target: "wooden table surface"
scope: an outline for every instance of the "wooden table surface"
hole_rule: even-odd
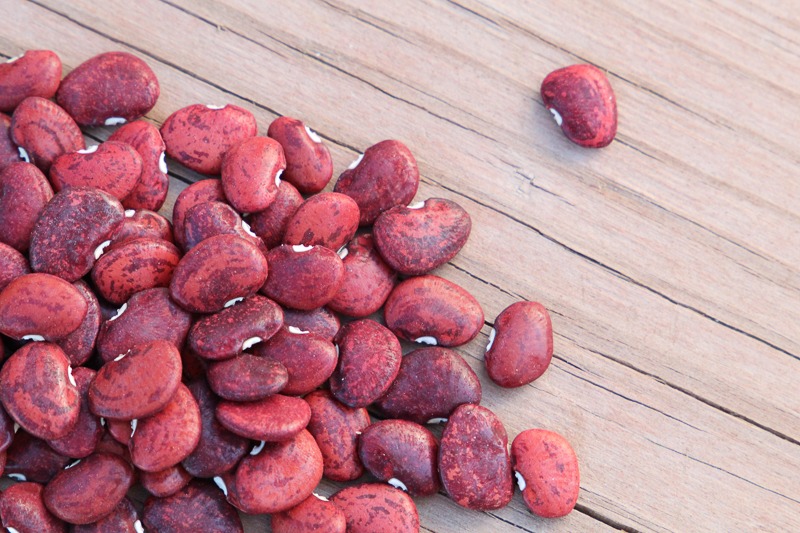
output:
[[[544,427],[566,435],[578,453],[582,480],[578,508],[565,519],[543,520],[528,513],[518,492],[507,508],[484,514],[460,508],[442,494],[417,501],[424,531],[800,531],[800,196],[798,127],[800,123],[800,3],[721,0],[706,2],[637,1],[419,0],[295,0],[290,2],[250,0],[68,0],[1,0],[0,54],[8,58],[33,47],[56,50],[68,71],[95,54],[112,50],[128,50],[145,59],[158,75],[163,94],[148,118],[158,124],[178,108],[195,103],[235,103],[255,113],[262,134],[277,115],[299,117],[319,132],[333,153],[336,177],[363,149],[383,139],[402,139],[418,159],[422,180],[417,198],[444,197],[460,203],[473,217],[472,236],[458,257],[435,272],[467,288],[482,303],[487,322],[477,340],[457,349],[481,376],[484,404],[501,416],[511,439],[526,428]],[[619,133],[609,148],[589,151],[568,142],[542,105],[538,86],[550,70],[586,61],[607,71],[619,104]],[[538,300],[551,311],[555,335],[555,359],[543,378],[521,389],[503,390],[489,381],[482,363],[490,325],[501,310],[516,300]],[[173,164],[170,197],[162,212],[169,216],[176,194],[200,177]],[[248,520],[249,531],[269,531],[267,519]],[[97,130],[90,134],[102,140],[109,131]]]

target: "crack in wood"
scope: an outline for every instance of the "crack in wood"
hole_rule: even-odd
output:
[[[643,283],[616,269],[566,244],[551,236],[529,223],[495,207],[463,193],[439,182],[434,182],[440,187],[452,193],[468,199],[473,202],[497,213],[533,231],[545,239],[620,278],[660,297],[674,305],[693,312],[724,327],[750,338],[794,359],[800,361],[800,356],[765,339],[715,317],[689,304],[685,303]]]
[[[485,513],[490,516],[502,522],[512,526],[518,529],[527,533],[535,533],[534,531],[521,526],[509,520],[505,519],[494,513],[487,511]]]
[[[499,23],[488,17],[487,17],[480,13],[454,1],[455,0],[446,0],[446,2],[476,17],[482,21],[491,25],[498,28],[503,28]]]
[[[752,485],[758,488],[795,503],[800,504],[800,501],[782,493],[761,485],[753,481],[715,465],[694,457],[692,455],[679,451],[657,442],[645,436],[644,438],[653,444],[657,446],[685,457],[691,460],[712,468]]]
[[[690,397],[708,406],[756,427],[790,443],[800,446],[800,441],[788,435],[776,430],[742,414],[736,412],[713,401],[707,399],[681,386],[671,382],[657,375],[639,368],[623,360],[583,345],[577,341],[563,334],[558,335],[570,341],[580,348],[594,354],[621,365],[642,375],[649,377],[666,386],[674,390]]]
[[[643,533],[643,531],[606,516],[596,511],[581,503],[576,503],[575,510],[576,510],[584,514],[615,529],[629,533]]]
[[[677,422],[703,433],[707,433],[706,431],[676,417],[649,405],[643,402],[637,400],[615,391],[608,387],[604,386],[589,379],[581,376],[567,369],[561,369],[566,373],[576,378],[584,381],[592,385],[608,392],[625,400],[649,409]]]

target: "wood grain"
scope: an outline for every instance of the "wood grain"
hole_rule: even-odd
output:
[[[509,508],[490,513],[467,512],[440,495],[417,501],[426,531],[800,531],[800,182],[794,178],[798,165],[800,5],[790,1],[763,7],[743,0],[685,4],[669,2],[392,1],[149,0],[135,3],[112,1],[0,0],[0,9],[13,20],[0,35],[0,53],[9,57],[31,47],[57,50],[68,70],[95,54],[112,49],[130,50],[149,62],[161,81],[162,97],[148,118],[159,125],[174,110],[193,103],[237,103],[255,112],[262,133],[278,114],[300,117],[321,134],[333,153],[337,174],[366,147],[385,138],[401,138],[417,156],[423,178],[417,198],[446,197],[461,203],[473,218],[473,232],[463,252],[437,273],[469,289],[482,304],[488,321],[480,338],[459,349],[483,380],[484,404],[499,414],[511,438],[528,427],[545,427],[562,433],[574,444],[581,463],[582,483],[578,508],[565,519],[545,521],[531,516],[517,493]],[[541,106],[537,85],[550,70],[575,62],[590,62],[607,71],[619,101],[620,126],[617,140],[605,149],[591,152],[568,143]],[[539,300],[552,312],[556,338],[554,363],[542,378],[520,390],[503,390],[489,382],[481,363],[491,321],[504,307],[519,299]],[[201,177],[172,164],[170,199],[161,211],[168,216],[178,192]],[[248,518],[250,532],[266,529],[264,517]],[[88,134],[103,140],[109,132],[99,128]]]

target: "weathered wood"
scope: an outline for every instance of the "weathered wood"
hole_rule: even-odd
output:
[[[566,434],[578,452],[583,477],[579,508],[564,520],[546,521],[530,516],[517,493],[509,508],[488,514],[465,511],[439,495],[418,502],[424,528],[431,531],[582,531],[615,528],[649,530],[800,530],[800,396],[796,381],[800,364],[800,186],[794,178],[800,157],[794,125],[800,120],[798,6],[777,10],[732,1],[686,6],[655,2],[562,2],[538,5],[520,0],[486,3],[466,0],[265,2],[252,0],[61,2],[0,0],[0,8],[14,19],[0,36],[0,53],[11,56],[27,48],[50,48],[59,52],[68,70],[100,51],[127,49],[143,57],[159,75],[163,95],[149,118],[159,124],[175,109],[196,102],[232,102],[254,111],[262,132],[277,114],[297,115],[319,131],[331,148],[338,174],[362,149],[384,138],[402,138],[418,158],[423,179],[417,198],[448,197],[462,204],[473,217],[473,233],[465,249],[438,273],[468,288],[483,305],[488,323],[479,339],[459,349],[478,373],[484,386],[484,403],[501,416],[511,438],[528,427],[546,427]],[[540,104],[537,85],[549,70],[583,60],[607,69],[621,106],[618,141],[600,151],[581,150],[564,139]],[[557,355],[549,372],[531,386],[505,391],[491,384],[481,366],[490,323],[504,307],[518,299],[538,299],[552,311]],[[175,166],[166,215],[180,190],[201,177]],[[264,518],[255,518],[249,530],[264,530]],[[105,139],[106,129],[91,132]]]

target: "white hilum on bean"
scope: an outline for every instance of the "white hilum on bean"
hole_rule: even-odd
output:
[[[313,492],[313,496],[322,501],[324,501],[326,502],[330,500],[326,497]]]
[[[110,126],[125,124],[128,120],[122,117],[109,117],[104,121],[104,125],[109,126]]]
[[[362,160],[364,156],[364,154],[360,154],[348,167],[348,169],[355,169]]]
[[[281,182],[281,175],[283,174],[284,170],[285,169],[279,169],[275,176],[274,180],[275,182],[276,187],[279,187]]]
[[[298,253],[302,253],[310,250],[314,247],[313,246],[307,245],[293,245],[292,248],[293,251]]]
[[[491,328],[489,336],[488,343],[486,347],[485,352],[488,352],[492,347],[494,340],[495,340],[496,332],[495,328]]]
[[[254,237],[258,238],[257,234],[256,234],[252,231],[251,227],[247,222],[243,221],[242,222],[242,227],[246,233],[253,237]]]
[[[134,419],[130,421],[131,429],[131,433],[130,438],[133,438],[134,435],[138,425],[138,419]]]
[[[555,109],[550,107],[550,111],[558,126],[561,126],[563,121],[562,117],[559,112]]]
[[[64,467],[64,470],[69,469],[75,466],[81,462],[80,458],[72,463]]]
[[[72,385],[77,387],[77,384],[74,378],[72,371],[72,367],[70,366],[68,366],[68,378],[70,382]]]
[[[226,107],[225,105],[212,105],[210,104],[205,106],[211,110],[218,110],[222,109]]]
[[[247,339],[243,342],[242,349],[242,351],[246,350],[259,343],[263,341],[263,339],[259,337],[252,337],[248,339]]]
[[[391,478],[386,482],[392,486],[396,488],[398,488],[404,491],[404,492],[408,492],[406,485],[396,478]]]
[[[337,251],[337,255],[343,260],[346,258],[349,253],[349,251],[345,244]]]
[[[27,480],[26,476],[22,474],[18,473],[10,473],[6,475],[12,479],[23,482]]]
[[[126,218],[132,218],[136,213],[137,212],[133,209],[129,209],[124,211],[124,214]]]
[[[162,174],[167,174],[168,170],[168,168],[166,162],[166,156],[165,152],[161,152],[158,163],[159,169]]]
[[[140,520],[137,519],[133,524],[135,532],[138,533],[145,533],[144,527],[143,526]]]
[[[414,342],[419,343],[435,346],[439,343],[438,342],[436,338],[432,336],[423,336],[418,338],[414,339]]]
[[[251,450],[250,455],[254,456],[259,454],[261,452],[265,445],[265,441],[261,441]]]
[[[424,201],[420,201],[422,202],[418,202],[408,205],[407,208],[410,209],[415,210],[424,207],[425,203]]]
[[[18,146],[18,150],[20,158],[24,161],[30,163],[30,158],[27,152],[24,148]]]
[[[242,297],[238,297],[230,300],[224,304],[224,308],[233,307],[231,306],[235,305],[245,299]]]
[[[77,153],[82,154],[90,154],[96,152],[98,148],[98,145],[94,145],[82,150],[78,150]]]
[[[106,248],[111,244],[111,240],[107,240],[103,242],[95,249],[94,253],[94,257],[97,261],[100,257],[104,252],[105,248]]]
[[[228,492],[228,490],[226,485],[224,481],[221,476],[217,476],[213,478],[214,483],[221,489],[223,493],[227,498]]]
[[[526,487],[526,483],[522,475],[517,471],[515,471],[515,476],[517,480],[518,488],[519,486],[520,491],[524,491]]]
[[[26,335],[21,338],[21,340],[28,340],[36,342],[41,342],[45,340],[43,336],[34,334],[29,334],[31,335]]]
[[[111,321],[118,319],[126,310],[127,308],[127,303],[124,303],[117,311],[115,315],[108,320]]]
[[[305,130],[311,140],[316,143],[322,143],[322,140],[317,133],[312,130],[307,126],[305,126]]]
[[[426,424],[443,424],[447,422],[449,420],[446,418],[439,417],[437,418],[432,418],[427,421]]]

